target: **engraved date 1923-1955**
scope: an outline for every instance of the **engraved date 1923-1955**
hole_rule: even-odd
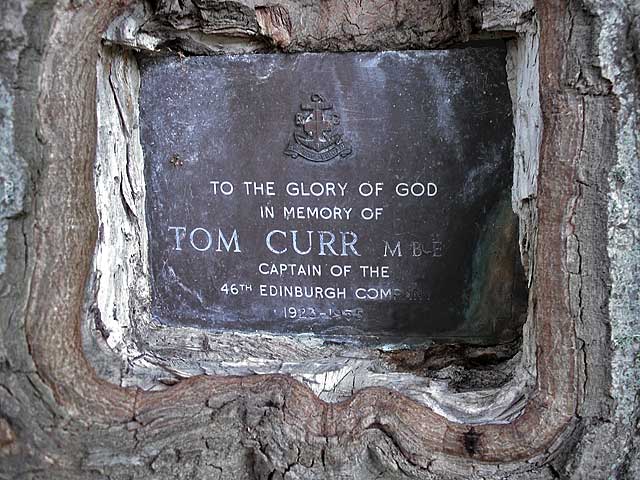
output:
[[[279,314],[283,314],[284,318],[289,319],[315,319],[324,319],[328,318],[337,319],[342,319],[359,320],[363,318],[364,312],[362,308],[343,309],[335,308],[329,308],[325,310],[321,310],[314,307],[307,307],[287,306],[279,310],[274,310],[274,313]]]

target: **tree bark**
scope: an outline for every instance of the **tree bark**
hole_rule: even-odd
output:
[[[96,68],[104,31],[131,5],[124,1],[7,0],[0,9],[0,281],[0,478],[134,479],[139,478],[285,479],[342,478],[472,478],[640,478],[639,435],[640,334],[637,322],[640,291],[640,175],[638,134],[640,103],[640,5],[602,0],[537,2],[535,7],[509,2],[426,1],[319,2],[286,0],[275,6],[252,1],[153,1],[153,20],[143,27],[157,34],[155,47],[207,54],[217,40],[230,45],[264,45],[287,52],[423,48],[442,48],[488,34],[532,36],[522,25],[539,25],[539,92],[542,133],[535,170],[524,168],[535,181],[519,185],[513,201],[522,219],[521,244],[530,277],[529,321],[522,349],[532,355],[535,382],[520,415],[506,422],[456,423],[394,388],[362,388],[340,403],[323,402],[309,388],[288,375],[191,376],[157,392],[123,386],[95,368],[94,353],[82,335],[95,246],[98,239],[94,169],[98,123],[96,105]]]

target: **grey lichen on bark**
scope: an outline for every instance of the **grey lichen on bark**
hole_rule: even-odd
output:
[[[0,81],[0,276],[6,271],[6,260],[8,252],[6,243],[10,219],[22,214],[25,208],[25,200],[27,196],[28,182],[28,172],[26,163],[20,154],[14,143],[15,93],[13,86],[15,80],[20,51],[25,45],[27,41],[27,33],[23,25],[22,20],[28,8],[28,2],[15,2],[5,7],[6,11],[0,20],[0,30],[3,34],[5,47],[0,53],[2,61]]]
[[[600,408],[599,419],[591,422],[573,461],[566,470],[587,471],[602,478],[640,478],[640,134],[640,6],[635,2],[612,2],[600,0],[588,0],[585,6],[597,26],[590,39],[593,46],[591,69],[576,75],[578,88],[590,95],[608,95],[615,99],[615,108],[611,108],[612,137],[598,140],[612,143],[613,156],[605,160],[609,167],[600,178],[586,178],[584,187],[600,191],[607,199],[607,231],[603,232],[602,243],[606,243],[609,263],[609,298],[607,306],[608,322],[599,325],[610,335],[610,350],[605,353],[610,365],[610,376],[602,379],[608,401]],[[605,88],[598,86],[599,74],[605,83]],[[591,367],[593,376],[598,375],[598,369]]]

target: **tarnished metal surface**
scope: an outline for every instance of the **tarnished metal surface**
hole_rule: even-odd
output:
[[[457,50],[336,54],[259,55],[142,59],[141,128],[146,167],[148,217],[153,296],[152,315],[161,322],[209,328],[315,334],[380,342],[418,342],[430,339],[455,339],[483,344],[516,337],[522,297],[516,251],[517,227],[509,202],[512,171],[512,130],[511,103],[506,82],[504,45],[497,43]]]

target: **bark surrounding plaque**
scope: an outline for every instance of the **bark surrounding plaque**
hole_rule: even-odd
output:
[[[527,153],[515,158],[515,207],[523,223],[520,241],[530,283],[529,316],[521,353],[537,359],[529,368],[536,381],[518,418],[502,421],[450,422],[442,414],[389,388],[362,389],[342,403],[325,403],[299,382],[283,375],[195,376],[182,381],[179,367],[170,387],[153,393],[102,379],[91,365],[108,365],[97,352],[111,348],[97,330],[110,323],[113,311],[93,319],[96,330],[81,336],[85,308],[95,282],[114,283],[118,278],[91,278],[96,244],[109,232],[100,227],[94,201],[100,193],[93,184],[97,129],[96,78],[102,33],[123,10],[123,2],[10,1],[2,3],[0,41],[0,237],[0,326],[0,478],[128,479],[133,478],[512,478],[638,478],[640,471],[638,460],[637,340],[638,202],[638,5],[606,1],[538,2],[536,6],[502,2],[281,2],[277,6],[246,2],[154,1],[143,25],[126,12],[116,31],[133,47],[199,53],[274,47],[286,50],[370,50],[444,47],[487,30],[519,36],[512,59],[539,61],[539,91],[534,76],[513,78],[514,85],[528,92],[513,109],[531,111],[527,101],[539,92],[543,133],[538,164]],[[131,132],[126,102],[116,107],[112,135]],[[537,147],[535,135],[526,135],[528,115],[516,116],[516,144]],[[119,174],[112,181],[135,216],[138,201]],[[420,358],[403,359],[416,368],[434,366],[428,352]]]

